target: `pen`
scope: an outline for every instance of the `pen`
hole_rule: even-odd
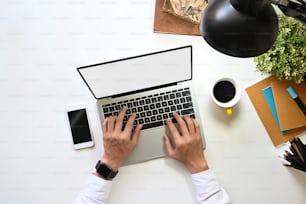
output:
[[[302,111],[306,117],[306,108],[302,101],[301,100],[298,96],[294,89],[292,88],[294,87],[289,86],[288,88],[287,86],[287,91],[291,97],[296,103]]]
[[[300,153],[304,160],[304,163],[306,163],[306,145],[303,144],[299,138],[295,138],[295,142],[297,146],[298,150],[299,148]]]
[[[297,153],[296,148],[294,148],[293,144],[295,144],[295,138],[293,138],[290,140],[290,144],[291,144],[289,148],[289,149],[292,153],[294,155],[298,155],[298,151]]]
[[[297,145],[298,144],[293,143],[292,145],[294,150],[295,150],[296,154],[303,163],[305,163],[305,161],[302,154],[301,153]]]

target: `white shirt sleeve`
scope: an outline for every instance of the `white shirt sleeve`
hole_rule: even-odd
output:
[[[231,202],[230,201],[229,197],[225,191],[220,185],[218,182],[214,172],[210,169],[208,169],[208,170],[194,174],[191,175],[192,181],[194,185],[196,193],[196,197],[199,204],[228,204]]]
[[[205,171],[194,174],[191,175],[192,181],[195,187],[196,193],[196,197],[199,203],[200,204],[229,204],[230,200],[227,194],[224,190],[219,184],[213,171],[210,169]],[[81,193],[78,195],[73,204],[106,204],[107,199],[109,195],[111,189],[112,181],[108,181],[100,178],[92,174],[88,178],[86,185]]]
[[[105,180],[96,176],[92,174],[91,173],[88,178],[85,186],[83,190],[77,197],[74,201],[73,204],[106,204],[106,202],[110,192],[112,184],[112,181]]]

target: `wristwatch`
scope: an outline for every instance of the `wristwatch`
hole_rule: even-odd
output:
[[[104,163],[100,163],[102,162],[99,160],[96,165],[96,172],[101,176],[106,179],[112,179],[117,175],[118,171],[115,172],[111,167]]]

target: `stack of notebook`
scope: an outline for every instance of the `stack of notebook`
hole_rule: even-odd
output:
[[[293,130],[297,128],[301,128],[306,127],[306,117],[303,112],[301,108],[291,96],[287,90],[289,87],[293,88],[299,97],[301,101],[306,101],[306,89],[304,84],[297,84],[291,81],[279,81],[275,82],[272,82],[271,85],[263,89],[262,92],[268,105],[281,134],[286,134]]]
[[[297,104],[295,100],[291,97],[287,90],[288,87],[292,87],[298,95],[301,101],[306,105],[306,88],[304,83],[297,84],[293,81],[281,81],[276,79],[275,77],[271,76],[247,88],[246,90],[254,106],[274,145],[277,146],[289,140],[294,137],[300,135],[306,131],[306,117],[301,109]]]

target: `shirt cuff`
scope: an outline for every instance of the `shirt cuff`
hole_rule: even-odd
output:
[[[111,185],[112,185],[112,181],[110,180],[106,180],[97,176],[93,174],[91,174],[88,176],[87,185],[91,184],[90,185],[96,184],[95,185],[97,188],[97,190],[102,188],[105,189],[105,188],[110,189]]]
[[[194,184],[197,196],[201,197],[206,199],[215,194],[221,190],[220,184],[218,182],[215,174],[213,170],[211,169],[210,169],[194,174],[191,175],[192,180]]]
[[[79,203],[106,203],[107,200],[111,190],[112,182],[112,181],[105,180],[95,175],[91,174],[88,177],[85,187],[82,193],[78,196],[77,200],[82,202]]]

